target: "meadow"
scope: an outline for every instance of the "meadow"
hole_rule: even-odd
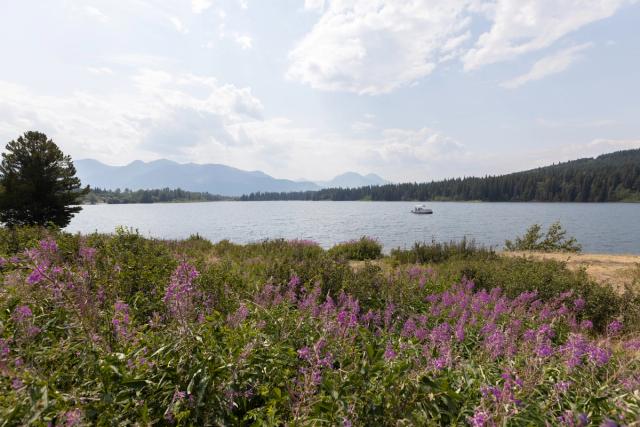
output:
[[[592,281],[584,271],[570,271],[563,262],[504,256],[469,242],[423,243],[384,255],[377,241],[365,238],[325,250],[310,240],[271,240],[242,246],[225,241],[214,244],[196,235],[181,241],[145,239],[133,230],[120,228],[113,234],[78,235],[40,228],[0,229],[0,425],[344,425],[460,425],[483,426],[514,425],[638,425],[640,414],[640,299],[637,282],[624,291]]]

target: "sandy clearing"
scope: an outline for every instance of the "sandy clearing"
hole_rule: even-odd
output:
[[[600,283],[608,283],[620,290],[627,285],[633,285],[640,286],[640,255],[622,254],[608,254],[586,253],[577,254],[569,253],[514,252],[502,252],[502,255],[509,256],[522,256],[537,259],[545,259],[565,262],[568,268],[574,270],[584,268],[589,276]]]

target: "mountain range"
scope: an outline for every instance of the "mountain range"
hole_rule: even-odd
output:
[[[303,180],[298,181],[275,178],[260,171],[247,171],[219,164],[201,164],[189,163],[183,164],[164,159],[147,162],[137,160],[123,166],[112,166],[93,159],[83,159],[74,161],[78,176],[84,185],[89,185],[94,188],[123,189],[128,188],[132,190],[166,188],[179,188],[190,191],[207,192],[224,196],[236,196],[258,192],[284,192],[318,190],[325,188],[352,188],[373,185],[381,185],[389,182],[374,174],[363,175],[353,172],[348,172],[337,176],[329,181],[315,182]]]

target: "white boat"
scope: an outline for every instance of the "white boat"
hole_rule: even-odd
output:
[[[433,212],[432,210],[426,207],[427,206],[423,204],[421,205],[416,205],[411,211],[411,213],[418,214],[432,214]]]

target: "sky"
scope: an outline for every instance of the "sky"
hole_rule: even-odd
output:
[[[247,170],[260,170],[278,178],[324,180],[344,172],[376,173],[393,182],[422,181],[452,177],[505,173],[640,146],[640,0],[56,0],[0,0],[0,142],[7,142],[32,129],[44,132],[74,159],[92,158],[114,165],[165,158],[180,162],[219,163]]]

